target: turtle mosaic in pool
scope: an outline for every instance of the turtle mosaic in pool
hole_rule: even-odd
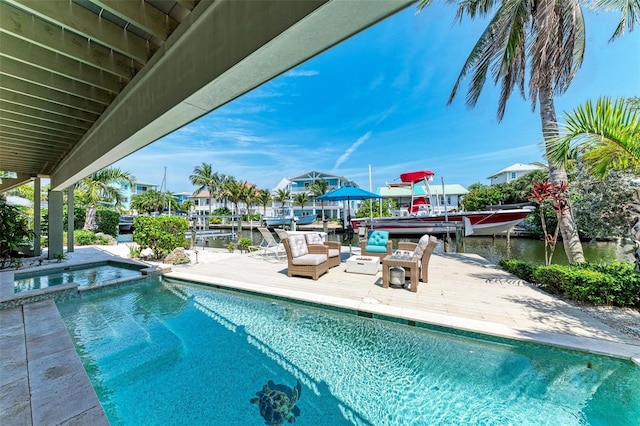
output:
[[[470,424],[493,425],[636,425],[640,414],[640,368],[627,361],[501,339],[487,339],[460,332],[449,332],[367,317],[285,301],[155,277],[136,284],[57,303],[80,356],[112,425],[168,424],[201,425],[276,425],[295,421],[299,425],[443,425]]]
[[[256,397],[250,399],[250,403],[258,405],[260,414],[264,419],[266,425],[282,425],[286,422],[293,423],[300,414],[300,410],[296,404],[301,395],[301,385],[299,380],[293,389],[285,385],[281,384],[276,385],[273,381],[269,380],[260,391],[256,393]]]
[[[139,278],[142,276],[140,270],[143,266],[120,262],[107,261],[103,262],[81,265],[77,265],[60,268],[39,270],[34,272],[16,273],[14,277],[14,292],[16,293],[56,286],[67,284],[76,283],[80,286],[87,286],[99,283],[103,283],[112,281]]]

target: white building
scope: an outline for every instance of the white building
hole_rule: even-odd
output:
[[[490,179],[490,185],[494,185],[504,183],[508,183],[521,177],[533,171],[540,170],[546,170],[547,167],[539,163],[524,164],[520,163],[517,163],[501,170],[493,175],[490,176],[486,179]]]
[[[275,194],[280,189],[290,190],[292,200],[296,194],[303,193],[307,193],[309,200],[309,204],[304,206],[304,212],[300,206],[293,206],[293,214],[298,217],[307,215],[314,214],[320,217],[322,213],[322,204],[314,199],[313,193],[309,188],[314,182],[321,179],[328,182],[327,193],[348,184],[354,184],[350,180],[338,175],[313,170],[297,176],[283,179],[274,189],[271,194]],[[326,201],[324,204],[324,210],[325,218],[329,219],[342,217],[341,213],[344,205],[343,201],[337,202]],[[282,208],[281,203],[274,201],[272,211],[276,211]],[[290,202],[289,206],[294,203]]]

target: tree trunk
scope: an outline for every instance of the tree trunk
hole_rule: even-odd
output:
[[[563,240],[564,249],[568,259],[571,264],[585,262],[583,251],[577,228],[574,219],[570,200],[567,198],[567,208],[565,212],[559,219],[558,224]],[[544,140],[547,141],[556,137],[559,135],[557,120],[553,98],[553,91],[549,80],[545,84],[541,84],[539,90],[540,112]],[[552,184],[557,185],[563,182],[568,183],[568,178],[564,167],[553,165],[549,162],[549,176]]]
[[[635,260],[635,267],[636,271],[640,271],[640,190],[635,189],[633,193],[632,212],[632,216],[634,217],[634,221],[633,225],[631,229],[631,239],[634,244],[635,248],[634,254]]]
[[[91,207],[87,207],[85,220],[84,229],[89,231],[93,231],[97,229],[96,220],[96,208],[92,206]]]

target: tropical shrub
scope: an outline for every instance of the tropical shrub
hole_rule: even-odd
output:
[[[633,264],[617,262],[602,265],[585,263],[569,265],[532,266],[518,260],[506,260],[502,259],[499,263],[504,269],[538,286],[549,293],[562,295],[572,300],[599,305],[603,304],[621,306],[640,306],[640,273],[636,272]]]
[[[564,294],[564,289],[565,273],[566,267],[561,265],[549,265],[545,267],[540,266],[535,268],[533,272],[534,283],[544,290],[552,294]]]
[[[83,208],[74,208],[73,213],[73,226],[75,230],[83,229],[86,214],[86,210]],[[65,209],[63,219],[64,223],[68,223],[68,210]]]
[[[500,267],[513,274],[519,277],[528,282],[534,282],[533,274],[534,266],[526,262],[520,260],[514,259],[500,259],[498,263]]]
[[[229,208],[225,207],[221,207],[214,210],[213,209],[212,215],[223,216],[225,216],[232,215],[232,211]]]
[[[189,223],[185,218],[172,216],[160,216],[156,217],[146,216],[138,216],[134,218],[134,225],[133,240],[140,246],[141,250],[149,248],[153,251],[154,257],[158,259],[163,257],[178,247],[184,247],[186,243],[186,234]]]
[[[242,250],[241,251],[241,252],[248,251],[253,242],[252,241],[250,238],[241,238],[238,242],[238,249]]]
[[[91,245],[95,244],[96,238],[95,232],[84,230],[79,229],[79,230],[74,231],[73,235],[74,237],[74,244],[80,246],[87,245]]]
[[[0,270],[16,262],[12,260],[12,255],[21,245],[30,244],[30,240],[36,235],[28,227],[27,219],[22,215],[17,207],[9,205],[0,201]]]
[[[135,259],[139,258],[141,253],[141,249],[139,246],[133,245],[128,245],[129,253],[129,257]]]
[[[120,216],[120,214],[114,211],[105,209],[100,209],[96,211],[96,233],[102,233],[107,234],[115,237],[118,233],[118,227]]]

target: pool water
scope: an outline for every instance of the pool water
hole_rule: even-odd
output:
[[[154,277],[133,286],[115,289],[74,300],[58,302],[60,312],[112,425],[256,425],[269,424],[261,415],[259,406],[249,402],[270,380],[281,389],[291,389],[300,381],[302,391],[295,405],[300,411],[294,422],[301,425],[636,425],[640,414],[640,369],[627,361],[500,339],[491,341],[460,333],[451,333],[347,313]]]
[[[109,281],[130,279],[142,277],[139,267],[134,265],[102,263],[89,266],[73,266],[62,269],[45,270],[27,273],[15,274],[14,281],[14,292],[16,293],[62,285],[67,284],[76,283],[80,286],[87,286],[98,283],[104,283]]]

